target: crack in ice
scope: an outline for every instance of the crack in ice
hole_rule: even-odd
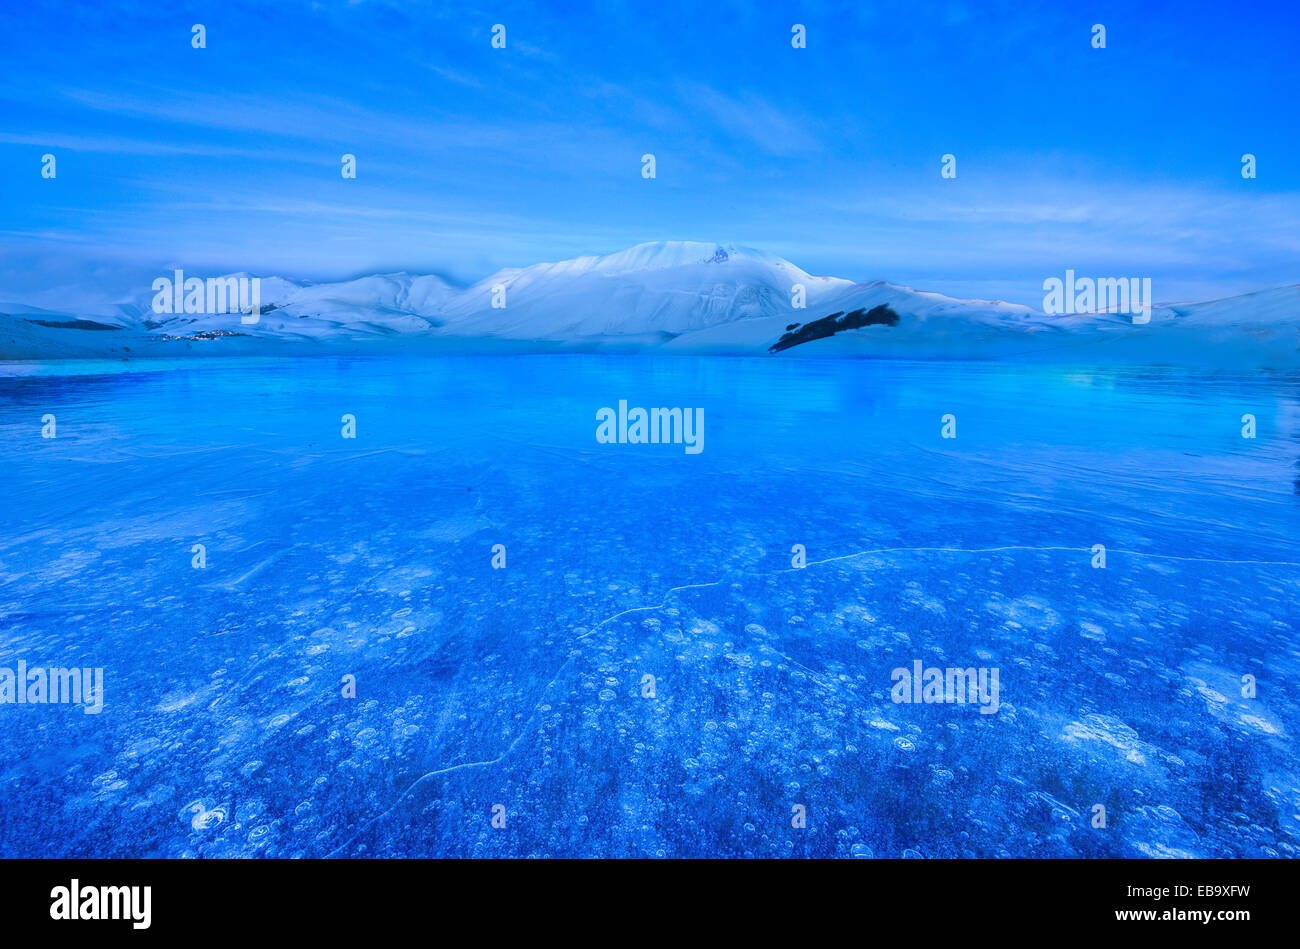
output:
[[[536,719],[545,696],[573,661],[578,652],[574,649],[542,690],[529,718],[502,752],[494,758],[456,764],[427,772],[409,785],[388,808],[369,821],[349,839],[326,855],[332,858],[351,845],[361,834],[387,817],[418,788],[434,778],[460,770],[494,765],[500,763],[516,749]],[[894,553],[946,553],[971,554],[1018,551],[1092,553],[1092,548],[1012,545],[982,548],[928,547],[899,547],[874,549],[808,562],[803,566],[739,575],[756,577],[795,573],[813,566],[845,561],[865,556]],[[1107,554],[1121,554],[1140,558],[1169,560],[1194,563],[1300,567],[1300,562],[1245,560],[1187,557],[1114,548],[1107,548]],[[584,641],[615,620],[638,612],[654,612],[666,608],[670,599],[679,591],[717,587],[725,581],[719,579],[712,582],[680,585],[670,588],[658,604],[625,609],[608,617],[575,639],[574,643]],[[818,681],[824,676],[779,651],[773,650],[788,661],[798,666]]]

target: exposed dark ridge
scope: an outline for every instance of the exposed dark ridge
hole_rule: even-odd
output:
[[[785,333],[768,351],[775,353],[817,339],[827,338],[839,332],[871,325],[897,326],[900,316],[888,306],[881,304],[868,311],[861,308],[845,313],[841,311],[803,325],[799,330]]]
[[[85,330],[120,330],[121,327],[105,324],[90,320],[80,319],[65,321],[56,321],[26,318],[27,322],[51,328],[67,328]]]
[[[211,340],[226,337],[247,337],[251,334],[242,333],[228,330],[219,329],[217,330],[208,330],[185,336],[163,334],[149,338],[171,341],[177,341],[181,340],[188,341]]]

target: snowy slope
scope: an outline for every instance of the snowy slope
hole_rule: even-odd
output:
[[[824,304],[853,284],[845,280],[812,276],[781,258],[738,246],[685,242],[642,244],[622,252],[500,271],[453,299],[442,312],[449,332],[549,340],[649,334],[676,335],[742,319],[759,318],[789,312],[791,288],[800,283],[814,305]],[[505,287],[505,308],[492,308],[492,293],[495,286]]]
[[[261,279],[261,313],[257,324],[243,324],[239,317],[226,314],[155,314],[149,309],[153,293],[143,294],[140,305],[148,322],[147,327],[169,335],[191,335],[197,332],[223,330],[253,335],[319,340],[423,333],[439,325],[437,313],[455,291],[450,285],[437,276],[412,276],[405,273],[367,276],[339,283],[299,285],[278,277]]]
[[[656,241],[611,254],[503,270],[464,289],[436,277],[401,273],[365,276],[337,283],[301,284],[277,277],[262,278],[262,314],[257,324],[243,324],[238,314],[154,314],[150,289],[127,303],[70,306],[58,311],[0,302],[0,358],[50,358],[64,356],[293,351],[295,347],[415,348],[660,349],[670,352],[934,359],[1021,359],[1099,363],[1300,366],[1300,287],[1290,286],[1212,302],[1155,307],[1148,325],[1134,325],[1128,316],[1109,314],[1056,317],[1016,304],[956,299],[883,282],[861,283],[811,275],[780,257],[732,244]],[[802,286],[805,306],[797,309],[791,295]]]
[[[818,307],[811,302],[803,311],[788,307],[773,316],[716,326],[683,335],[666,344],[668,348],[689,351],[766,352],[792,329],[840,312],[870,311],[883,306],[898,319],[893,325],[873,325],[796,345],[799,355],[818,354],[857,355],[886,354],[904,355],[919,345],[934,349],[934,358],[949,356],[991,343],[1006,346],[1022,342],[1032,346],[1049,344],[1061,336],[1068,336],[1073,328],[1069,320],[1050,317],[1026,307],[1001,302],[965,301],[882,282],[850,285]]]

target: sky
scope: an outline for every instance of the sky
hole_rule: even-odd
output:
[[[81,300],[137,298],[174,267],[199,276],[241,271],[317,282],[376,272],[436,273],[465,284],[505,267],[620,250],[647,240],[729,241],[781,255],[813,274],[892,282],[961,296],[1041,305],[1048,276],[1151,277],[1157,302],[1211,299],[1300,281],[1300,11],[1294,1],[1178,2],[662,2],[424,4],[379,1],[5,4],[0,10],[0,299],[58,308]],[[356,179],[342,178],[341,155],[356,155]],[[1241,177],[1244,153],[1256,155],[1257,178]],[[956,178],[940,177],[943,154],[956,156]],[[806,49],[792,48],[792,25],[806,26]],[[41,177],[42,155],[55,155],[57,177]],[[656,178],[642,178],[642,155],[655,154]],[[206,49],[192,48],[192,25],[206,27]],[[1106,26],[1106,48],[1092,48],[1095,23]],[[505,49],[492,48],[493,25],[505,25]]]

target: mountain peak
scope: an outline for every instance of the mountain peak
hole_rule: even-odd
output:
[[[655,270],[706,264],[725,264],[737,259],[746,259],[769,264],[791,265],[781,259],[754,249],[729,243],[668,240],[641,243],[627,249],[603,255],[591,255],[554,263],[546,266],[576,271],[594,271],[608,274]]]

